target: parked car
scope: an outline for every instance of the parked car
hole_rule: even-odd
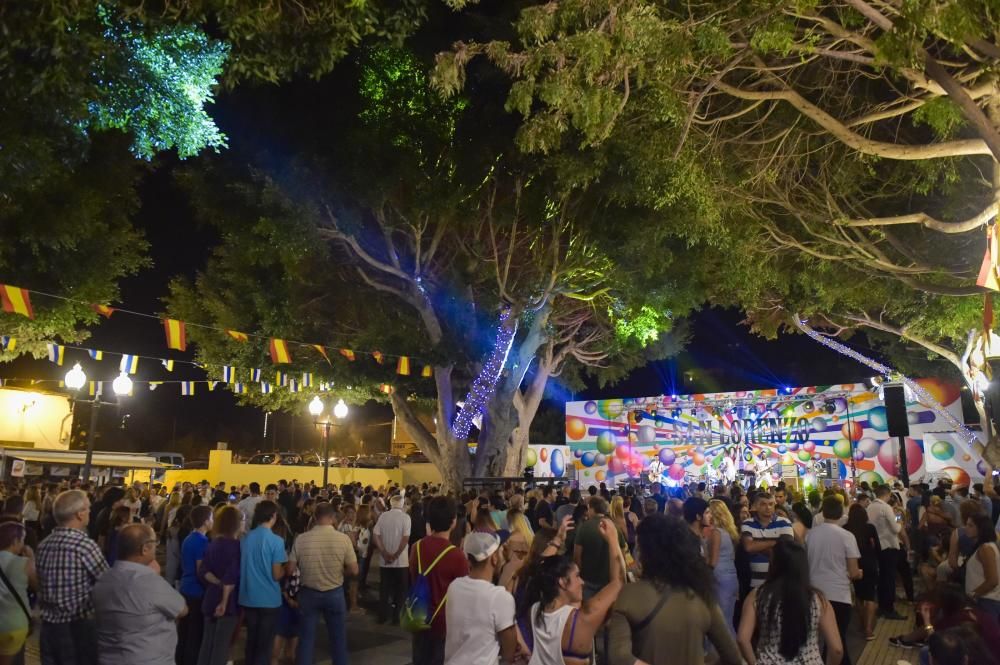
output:
[[[406,456],[403,460],[404,463],[412,464],[413,463],[429,463],[430,461],[424,453],[420,451],[416,451]]]
[[[208,459],[199,459],[197,460],[192,460],[188,461],[183,465],[183,469],[193,469],[197,470],[204,469],[208,469],[209,463]]]
[[[394,455],[383,453],[379,453],[366,456],[359,456],[357,463],[357,467],[362,468],[397,468],[399,464],[399,458]]]

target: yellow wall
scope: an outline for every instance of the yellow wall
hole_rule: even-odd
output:
[[[7,445],[22,445],[28,447],[51,449],[68,449],[72,420],[69,399],[65,395],[39,393],[26,390],[3,388],[0,392],[0,441]]]
[[[321,483],[323,476],[323,468],[319,466],[292,466],[233,464],[231,450],[212,450],[209,455],[209,468],[194,470],[166,470],[164,482],[168,487],[185,482],[197,483],[206,480],[212,484],[223,482],[228,486],[233,485],[241,486],[256,481],[262,486],[282,480]],[[337,467],[329,467],[329,482],[337,485],[356,482],[377,487],[393,482],[401,484],[440,483],[441,476],[433,464],[405,464],[397,469],[360,469]]]

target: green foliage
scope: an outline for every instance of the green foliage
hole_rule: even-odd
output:
[[[96,63],[94,75],[98,97],[90,102],[91,126],[98,130],[119,129],[132,133],[134,140],[131,150],[138,156],[149,160],[158,152],[176,147],[180,158],[192,157],[207,147],[219,150],[227,141],[203,107],[212,101],[212,88],[221,74],[227,51],[225,44],[208,39],[201,31],[188,26],[166,27],[147,35],[142,27],[115,19],[102,12],[105,26],[104,36],[113,49]]]
[[[952,138],[965,124],[965,119],[957,104],[947,97],[938,97],[930,100],[918,108],[913,114],[914,125],[926,125],[930,127],[938,138],[944,140]]]

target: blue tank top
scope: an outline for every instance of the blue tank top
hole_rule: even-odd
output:
[[[715,527],[720,537],[720,543],[718,561],[714,569],[715,577],[720,578],[736,576],[734,544],[729,534],[720,528]]]

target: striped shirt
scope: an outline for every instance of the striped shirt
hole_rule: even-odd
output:
[[[344,582],[344,565],[355,564],[357,560],[353,545],[348,536],[334,529],[333,525],[318,525],[297,538],[288,559],[296,564],[301,572],[301,585],[312,590],[324,592],[341,587]]]
[[[90,591],[97,580],[109,567],[98,545],[81,530],[64,527],[56,527],[51,534],[40,543],[36,557],[36,564],[40,587],[39,602],[43,621],[50,623],[66,623],[93,615],[94,609]]]
[[[741,535],[749,535],[754,541],[767,540],[775,540],[785,535],[794,537],[793,529],[790,522],[775,515],[769,523],[762,525],[756,518],[742,522]],[[751,581],[751,588],[756,588],[763,584],[767,577],[770,563],[770,551],[764,551],[750,555]]]

